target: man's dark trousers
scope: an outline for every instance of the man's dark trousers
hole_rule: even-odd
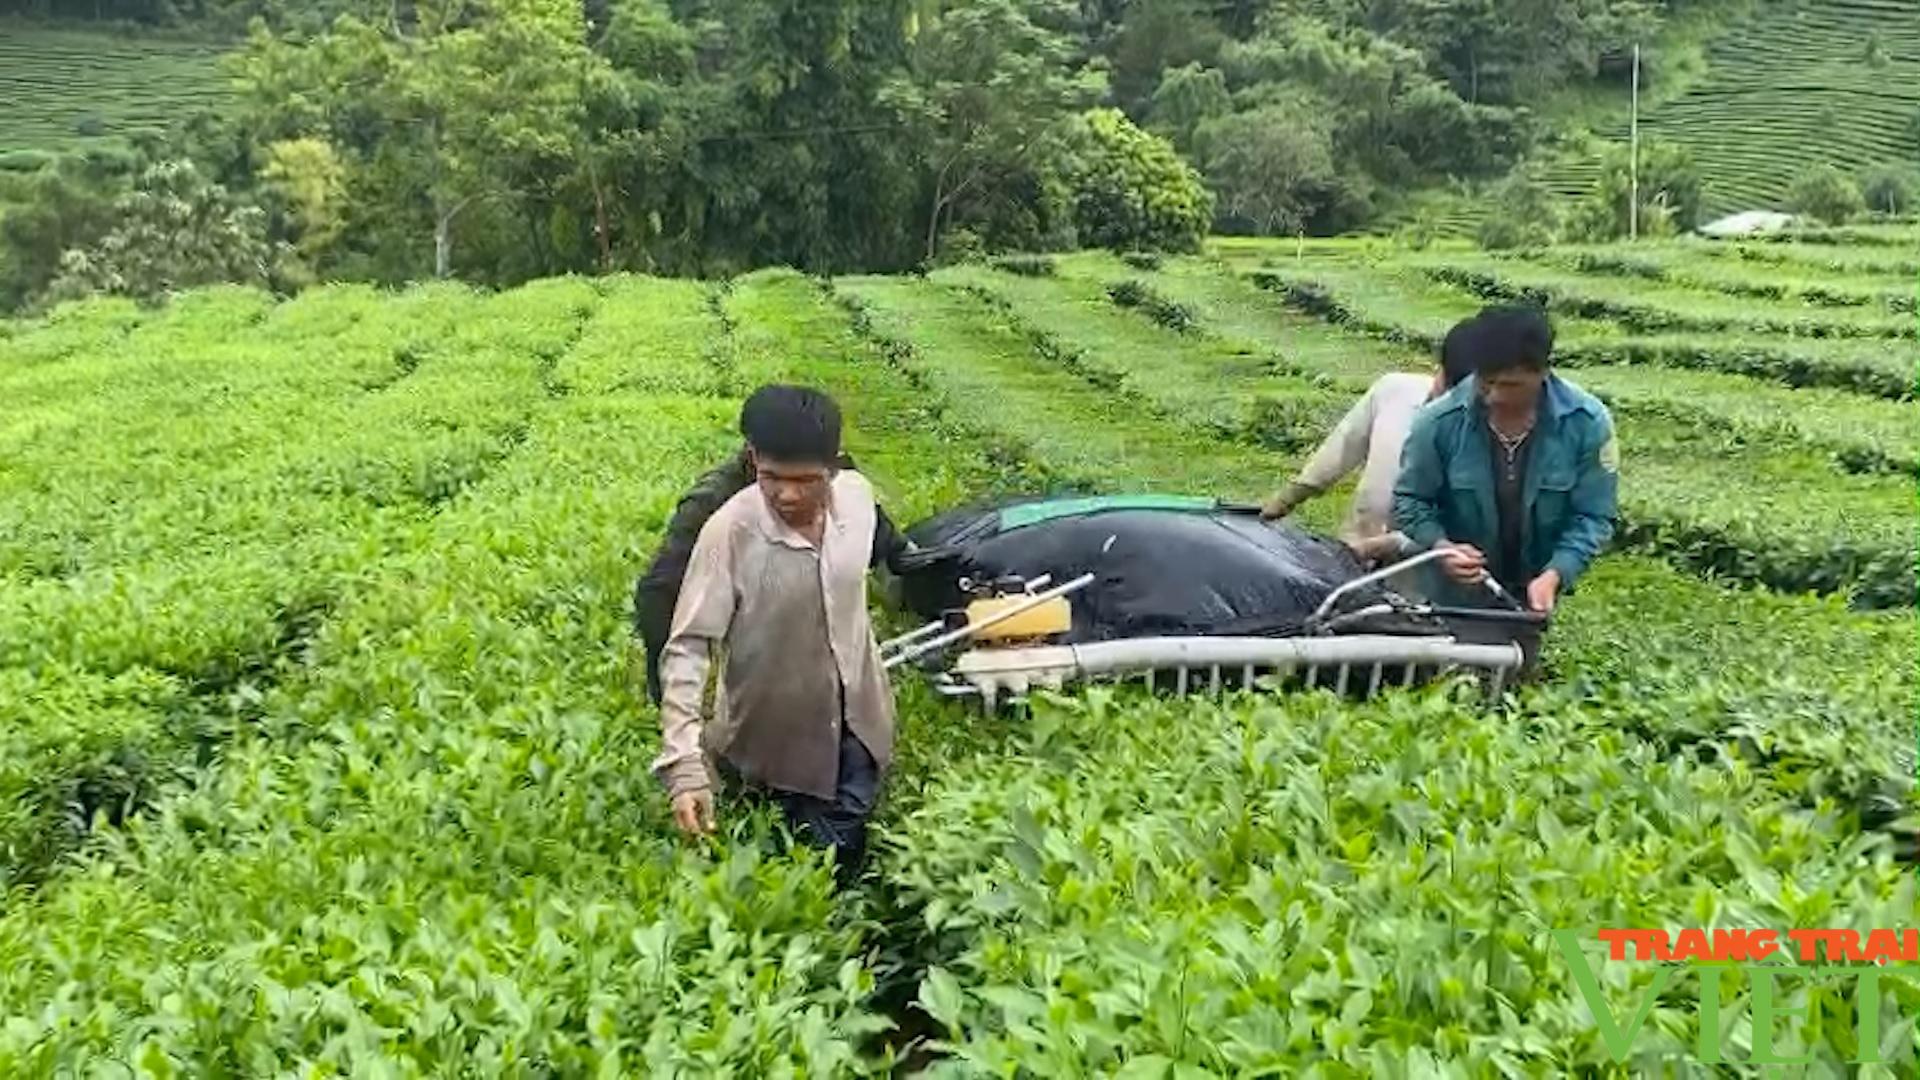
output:
[[[790,828],[809,846],[833,849],[838,881],[843,887],[855,881],[864,867],[868,845],[868,822],[877,801],[879,778],[877,762],[843,719],[840,734],[836,796],[831,801],[809,794],[772,789],[747,781],[722,761],[720,771],[729,791],[753,802],[772,802],[780,807]]]

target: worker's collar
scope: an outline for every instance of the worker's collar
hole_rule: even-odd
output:
[[[767,541],[801,549],[813,550],[815,546],[810,540],[785,522],[773,508],[765,496],[756,489],[757,514],[753,518]],[[836,497],[842,471],[831,481],[822,514],[825,518],[822,547],[828,534],[843,534],[848,526],[845,517],[836,513]]]

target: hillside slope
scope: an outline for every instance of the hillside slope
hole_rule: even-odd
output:
[[[0,159],[23,152],[79,149],[144,129],[159,129],[201,107],[217,104],[225,93],[217,67],[218,47],[208,43],[156,37],[139,37],[87,29],[45,26],[0,18],[0,135]]]
[[[1920,164],[1920,4],[1910,0],[1801,0],[1774,4],[1734,24],[1707,48],[1708,71],[1685,94],[1643,110],[1642,137],[1674,142],[1690,150],[1703,177],[1704,211],[1710,216],[1750,209],[1779,207],[1795,177],[1814,164],[1831,163],[1851,172],[1902,159]],[[1571,197],[1587,194],[1597,173],[1597,155],[1572,154],[1551,162],[1537,174],[1554,193]],[[1598,132],[1604,139],[1623,143],[1630,134],[1625,116]]]

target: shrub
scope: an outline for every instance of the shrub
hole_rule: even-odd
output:
[[[93,246],[67,251],[61,258],[59,272],[47,290],[49,300],[75,299],[96,292],[130,296],[153,303],[172,290],[223,282],[263,285],[275,276],[276,250],[267,238],[265,216],[261,209],[208,179],[191,161],[180,160],[156,164],[141,175],[134,191],[115,203],[115,226]]]
[[[976,261],[985,254],[985,246],[978,234],[970,228],[961,227],[947,230],[940,235],[939,250],[935,261],[941,265],[953,265]]]
[[[1516,174],[1499,185],[1490,196],[1491,208],[1476,230],[1476,238],[1481,247],[1490,250],[1500,250],[1545,246],[1553,243],[1559,226],[1558,216],[1548,191],[1524,176]]]
[[[0,172],[32,173],[54,162],[54,156],[46,151],[30,149],[19,149],[0,153]]]
[[[1916,201],[1920,201],[1920,177],[1912,168],[1888,165],[1870,171],[1862,178],[1861,193],[1866,207],[1870,212],[1895,217],[1903,216],[1913,211]]]
[[[1049,277],[1055,275],[1056,263],[1052,257],[1043,255],[1009,255],[997,257],[991,260],[991,265],[996,269],[1026,277]]]
[[[1841,225],[1863,213],[1866,207],[1860,188],[1853,180],[1832,165],[1819,165],[1805,172],[1794,183],[1789,193],[1789,207],[1794,212],[1831,225]]]
[[[1691,230],[1699,224],[1702,180],[1690,154],[1684,147],[1650,140],[1642,146],[1639,164],[1639,233],[1644,236],[1662,236]],[[1631,230],[1629,209],[1634,200],[1630,152],[1620,147],[1607,155],[1592,194],[1576,207],[1567,224],[1570,239],[1603,241],[1627,236]]]
[[[1108,295],[1117,306],[1139,309],[1156,323],[1178,332],[1190,332],[1198,326],[1198,319],[1190,309],[1161,295],[1139,280],[1128,279],[1114,284],[1108,288]]]
[[[1214,201],[1196,170],[1183,160],[1166,140],[1139,129],[1117,109],[1101,109],[1088,112],[1073,122],[1065,138],[1068,151],[1065,167],[1078,237],[1083,244],[1120,250],[1137,249],[1198,252],[1213,216]]]

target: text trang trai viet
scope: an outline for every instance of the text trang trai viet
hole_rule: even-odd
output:
[[[1813,1053],[1792,1054],[1776,1049],[1786,1025],[1837,1021],[1852,1027],[1852,1064],[1908,1064],[1917,1058],[1912,1025],[1887,1014],[1893,983],[1904,983],[1907,1000],[1920,985],[1920,928],[1795,928],[1782,931],[1768,928],[1602,928],[1596,931],[1556,930],[1552,934],[1611,1059],[1623,1063],[1636,1054],[1639,1037],[1658,1002],[1674,1008],[1673,994],[1691,984],[1697,994],[1698,1026],[1692,1057],[1706,1064],[1741,1063],[1787,1067],[1813,1064]],[[1630,1015],[1617,1016],[1599,980],[1596,966],[1617,962],[1653,967],[1653,975],[1634,1001],[1623,1003]],[[1737,1001],[1729,994],[1729,975],[1745,980],[1745,996]],[[1837,999],[1849,1015],[1823,1018],[1820,1011]],[[1743,1013],[1750,1024],[1744,1038],[1736,1038],[1734,1019]],[[1796,989],[1807,991],[1803,1004],[1787,1000]],[[1598,958],[1591,947],[1596,940],[1607,948]],[[1814,989],[1840,991],[1840,995],[1811,993]]]

